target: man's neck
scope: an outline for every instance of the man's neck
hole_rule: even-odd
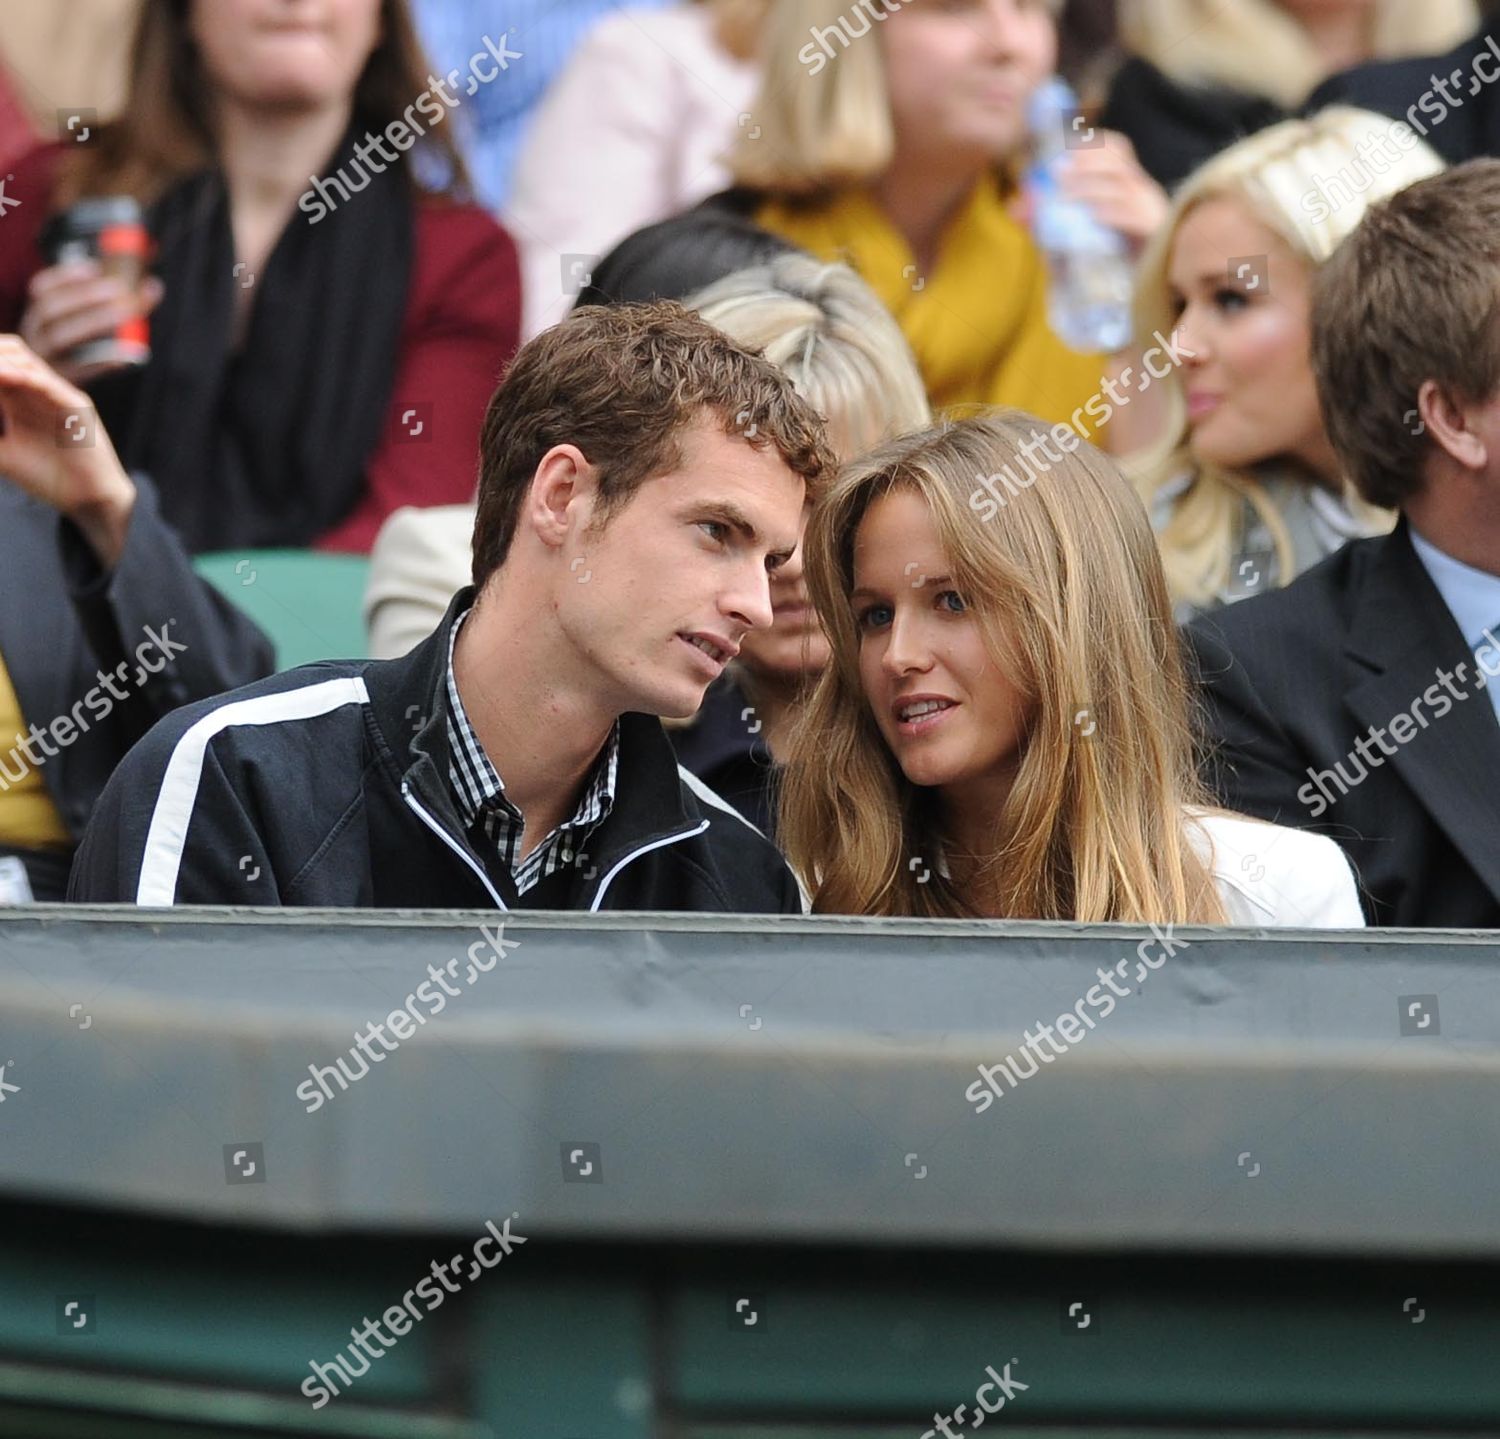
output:
[[[487,592],[462,625],[454,650],[455,682],[471,726],[505,786],[506,795],[526,819],[525,848],[527,852],[573,813],[580,791],[619,716],[571,680],[558,658],[559,649],[531,612],[521,624],[499,593]]]
[[[1404,511],[1412,529],[1449,558],[1487,574],[1500,576],[1500,492],[1472,479],[1450,479],[1436,483],[1429,479],[1422,493],[1407,502]]]

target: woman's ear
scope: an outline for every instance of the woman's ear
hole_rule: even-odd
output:
[[[538,462],[523,508],[523,518],[545,547],[558,548],[564,543],[570,530],[586,526],[596,495],[595,470],[575,445],[563,444],[550,448]]]
[[[1489,462],[1488,443],[1474,424],[1477,409],[1457,400],[1434,380],[1426,380],[1419,389],[1417,413],[1431,440],[1466,470],[1483,470]]]

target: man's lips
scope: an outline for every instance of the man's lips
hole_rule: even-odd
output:
[[[711,667],[716,675],[739,653],[739,645],[721,636],[704,632],[679,632],[676,637],[690,650],[699,656],[704,665]]]

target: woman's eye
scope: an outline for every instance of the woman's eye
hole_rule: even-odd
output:
[[[955,590],[945,590],[936,597],[938,604],[945,609],[953,613],[963,613],[967,607],[962,597]]]
[[[857,624],[860,629],[871,629],[889,622],[890,607],[883,604],[872,604],[861,610],[857,616]]]
[[[1226,287],[1215,292],[1214,299],[1215,306],[1222,311],[1237,312],[1245,308],[1249,303],[1249,298],[1242,290]]]

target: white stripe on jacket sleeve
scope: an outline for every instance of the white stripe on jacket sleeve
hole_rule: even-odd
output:
[[[153,811],[144,850],[135,901],[137,905],[170,907],[174,904],[188,828],[193,814],[209,743],[221,730],[240,725],[265,725],[313,718],[351,703],[368,704],[369,698],[363,678],[347,677],[313,684],[302,688],[231,702],[203,716],[180,737],[168,761]]]

